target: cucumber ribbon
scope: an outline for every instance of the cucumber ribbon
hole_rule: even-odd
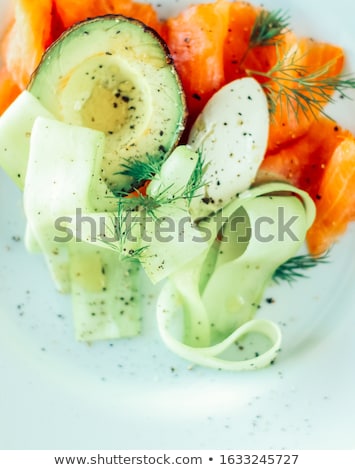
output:
[[[248,190],[222,210],[221,225],[217,225],[213,219],[205,221],[201,224],[205,230],[208,227],[212,236],[209,242],[209,248],[172,275],[162,288],[157,302],[157,322],[162,339],[168,348],[180,356],[198,365],[229,370],[249,370],[266,366],[274,360],[281,345],[281,332],[278,325],[266,319],[254,318],[262,295],[276,268],[296,253],[304,241],[305,235],[315,216],[314,205],[308,194],[287,184],[279,183],[272,183]],[[270,343],[269,348],[253,357],[243,359],[233,358],[233,348],[238,340],[252,334],[258,334],[266,337]],[[176,335],[176,318],[182,324],[183,334]],[[232,359],[222,357],[227,351]]]

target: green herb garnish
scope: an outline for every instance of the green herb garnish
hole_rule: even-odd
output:
[[[130,250],[127,254],[125,247],[137,223],[143,224],[146,216],[155,219],[159,218],[156,212],[160,207],[183,200],[189,205],[197,190],[204,186],[203,178],[205,166],[201,151],[199,151],[195,167],[185,187],[177,189],[173,188],[174,184],[169,185],[153,196],[149,194],[144,194],[137,188],[133,197],[127,197],[130,193],[123,191],[116,191],[115,195],[117,199],[117,215],[115,223],[115,234],[120,246],[119,250],[127,257],[131,259],[139,259],[146,247],[136,250]],[[151,179],[162,169],[158,167],[159,162],[149,157],[146,161],[125,163],[125,174],[142,180]],[[139,221],[136,220],[136,215]]]
[[[275,113],[277,104],[285,102],[285,113],[293,111],[297,116],[299,112],[303,112],[306,116],[310,112],[314,118],[321,114],[329,118],[324,109],[324,105],[328,102],[334,102],[333,92],[338,91],[342,97],[347,97],[346,91],[355,88],[355,77],[351,75],[342,75],[328,76],[329,71],[334,64],[336,59],[331,60],[314,72],[309,72],[309,67],[305,66],[300,63],[303,57],[299,57],[296,50],[294,52],[284,54],[270,70],[266,72],[252,70],[248,70],[247,74],[251,76],[259,76],[269,79],[261,84],[267,95],[271,116]]]
[[[290,18],[288,14],[279,9],[273,11],[261,10],[256,19],[252,29],[249,41],[249,49],[260,46],[272,46],[278,43],[279,39],[279,36],[285,33],[289,26],[289,22]]]
[[[316,266],[320,264],[324,264],[329,262],[329,254],[328,252],[323,255],[316,257],[309,255],[301,255],[293,257],[277,268],[273,275],[273,280],[277,283],[284,281],[291,283],[301,278],[305,278],[309,277],[305,273],[305,271]]]
[[[135,184],[139,185],[143,182],[151,179],[159,172],[164,161],[161,157],[157,157],[153,155],[147,155],[146,160],[133,159],[135,160],[126,160],[126,162],[121,165],[123,170],[117,173],[131,177],[134,181]]]
[[[281,40],[280,36],[286,32],[289,26],[289,15],[281,10],[268,11],[263,9],[257,16],[251,31],[248,45],[240,61],[240,65],[244,62],[248,54],[253,48],[258,47],[272,46],[277,44]]]
[[[195,198],[195,193],[207,183],[203,179],[206,167],[205,162],[202,156],[202,150],[198,150],[198,157],[196,165],[184,190],[182,196],[189,201],[187,202],[190,203],[194,196]]]

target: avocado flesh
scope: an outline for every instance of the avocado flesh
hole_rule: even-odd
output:
[[[29,89],[56,118],[70,124],[87,127],[104,132],[106,136],[105,153],[102,166],[103,176],[109,186],[118,189],[128,189],[133,182],[129,177],[116,173],[122,170],[121,164],[133,159],[143,159],[148,155],[153,155],[157,158],[165,158],[175,146],[184,127],[186,108],[182,87],[166,47],[154,32],[138,21],[119,16],[110,16],[97,18],[80,23],[64,34],[45,54],[29,85]]]

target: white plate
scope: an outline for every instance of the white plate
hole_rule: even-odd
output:
[[[313,269],[310,279],[301,281],[292,287],[282,285],[269,290],[265,296],[275,298],[273,305],[263,301],[259,315],[276,319],[281,325],[284,336],[283,349],[274,365],[264,370],[245,373],[229,373],[189,366],[171,353],[161,344],[154,322],[154,299],[146,297],[145,311],[150,314],[141,337],[131,340],[98,343],[90,347],[75,342],[71,323],[69,299],[56,293],[40,256],[26,254],[23,246],[24,220],[20,194],[7,179],[4,174],[0,173],[0,431],[0,446],[4,449],[218,449],[319,448],[349,449],[355,446],[355,385],[354,360],[355,298],[354,289],[355,275],[354,230],[350,229],[332,252],[331,264]],[[355,6],[350,0],[332,2],[300,0],[264,0],[267,8],[286,7],[292,15],[294,28],[299,33],[334,42],[344,46],[349,55],[348,68],[355,70],[355,36],[353,25]],[[342,100],[331,112],[342,124],[355,131],[355,102]],[[165,15],[176,12],[189,2],[172,2],[159,0],[159,10]]]

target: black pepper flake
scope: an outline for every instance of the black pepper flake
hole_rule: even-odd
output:
[[[192,96],[193,98],[199,101],[201,100],[201,96],[199,94],[195,93],[193,93]]]
[[[164,131],[162,130],[160,130],[159,135],[162,136],[164,135]]]
[[[88,31],[84,31],[83,34],[88,35],[89,35],[89,32]]]
[[[120,96],[120,91],[117,91],[114,96],[117,98],[121,97]]]
[[[322,198],[323,197],[319,194],[317,194],[316,197],[317,200],[321,200]]]
[[[113,103],[113,108],[117,108],[118,107],[118,103],[116,102]]]
[[[127,103],[131,100],[130,99],[128,96],[122,96],[121,100],[122,98],[122,102],[123,101]]]
[[[272,304],[275,303],[275,299],[271,297],[267,298],[266,297],[266,301],[268,304]]]
[[[335,126],[334,129],[335,132],[339,131],[339,127],[337,126]]]
[[[113,54],[111,52],[107,51],[106,50],[105,54],[110,56]]]
[[[204,204],[207,204],[214,203],[214,200],[210,197],[205,197],[201,199]]]
[[[248,100],[252,100],[252,97],[250,96],[248,96]]]

